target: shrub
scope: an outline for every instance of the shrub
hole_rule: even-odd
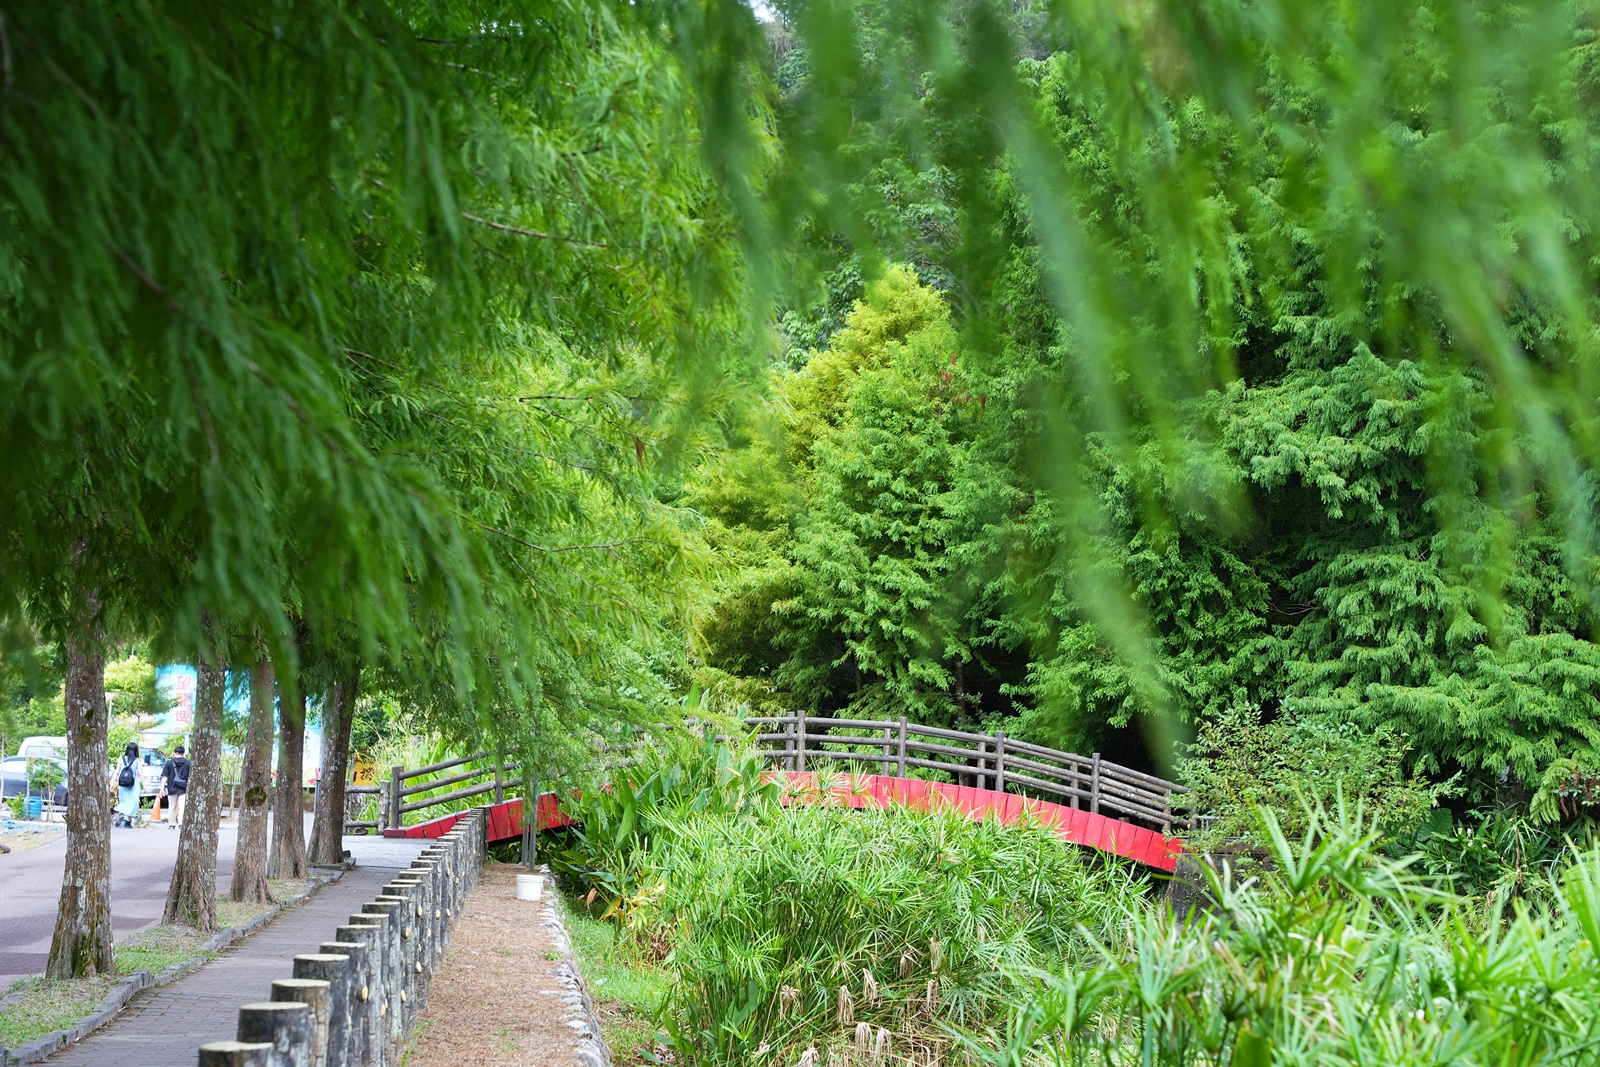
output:
[[[1269,812],[1264,818],[1275,875],[1233,887],[1213,885],[1220,904],[1216,913],[1180,923],[1161,909],[1130,909],[1127,920],[1137,953],[1109,955],[1101,966],[1016,974],[1016,1002],[1001,1025],[977,1029],[964,1039],[969,1052],[992,1067],[1026,1064],[1110,1067],[1343,1065],[1592,1063],[1600,1037],[1600,973],[1594,946],[1600,943],[1600,852],[1590,851],[1563,865],[1549,884],[1558,907],[1546,911],[1515,908],[1508,922],[1485,922],[1476,902],[1443,892],[1377,850],[1378,833],[1310,818],[1302,841],[1291,847]]]
[[[1264,845],[1259,812],[1268,811],[1290,837],[1302,836],[1313,811],[1336,809],[1342,803],[1359,810],[1386,840],[1413,830],[1449,789],[1405,774],[1406,740],[1390,727],[1368,728],[1322,716],[1300,717],[1287,713],[1265,722],[1256,706],[1234,708],[1202,726],[1182,762],[1181,774],[1192,792],[1189,798],[1193,810],[1203,818],[1191,841],[1200,850],[1237,838]]]
[[[659,858],[654,855],[664,819],[691,814],[751,817],[777,808],[780,786],[766,771],[760,756],[709,738],[697,747],[648,747],[606,787],[563,797],[563,808],[577,824],[551,834],[540,852],[554,872],[587,896],[588,902],[602,901],[602,918],[621,912],[651,879],[659,881]]]
[[[759,820],[687,814],[664,820],[670,831],[660,895],[634,911],[631,922],[644,933],[669,932],[672,947],[667,962],[675,977],[659,1020],[680,1061],[700,1064],[795,1063],[807,1046],[855,1047],[880,1058],[949,1044],[940,1022],[983,1023],[1003,1007],[994,977],[1002,971],[1092,959],[1106,942],[1122,945],[1123,905],[1143,887],[1123,870],[1092,861],[1047,830],[972,821],[959,813],[793,806],[779,817]]]

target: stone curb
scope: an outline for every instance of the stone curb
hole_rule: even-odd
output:
[[[146,970],[136,971],[120,980],[95,1009],[68,1028],[54,1032],[12,1049],[0,1049],[0,1067],[37,1063],[64,1047],[76,1042],[113,1019],[132,997],[143,990],[166,985],[191,973],[206,963],[210,955],[250,935],[274,919],[286,909],[298,906],[325,885],[340,878],[349,869],[347,865],[334,868],[314,867],[309,869],[322,874],[304,889],[292,897],[277,903],[246,923],[220,931],[200,946],[201,955],[177,962],[155,975]],[[21,997],[20,993],[0,1001],[0,1007]]]
[[[541,904],[541,923],[549,932],[562,958],[554,970],[565,988],[565,992],[545,991],[550,995],[559,996],[567,1010],[563,1023],[578,1035],[573,1054],[584,1067],[612,1067],[611,1051],[605,1041],[599,1016],[579,969],[558,903],[558,898],[549,867],[541,865],[534,870],[544,876],[545,886]]]

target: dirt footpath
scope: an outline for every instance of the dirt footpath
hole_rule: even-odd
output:
[[[554,932],[543,922],[546,903],[515,900],[515,879],[521,867],[487,864],[454,932],[442,968],[434,977],[426,1010],[418,1023],[406,1067],[526,1067],[570,1067],[579,1063],[576,1032],[568,1020],[571,985],[562,968],[563,953]]]

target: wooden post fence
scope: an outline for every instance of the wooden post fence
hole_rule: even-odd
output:
[[[359,913],[329,931],[333,938],[292,959],[293,977],[273,981],[269,1000],[244,1004],[239,1008],[237,1040],[206,1044],[197,1051],[200,1067],[399,1067],[399,1054],[425,1003],[432,973],[436,972],[468,894],[481,876],[488,821],[482,808],[467,812]],[[398,772],[390,783],[403,780]]]

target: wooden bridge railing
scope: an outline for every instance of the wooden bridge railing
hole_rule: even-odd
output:
[[[401,827],[406,814],[480,796],[492,795],[492,804],[504,801],[508,789],[515,793],[522,783],[521,776],[505,764],[510,755],[498,759],[493,751],[485,751],[412,769],[394,765],[388,778],[379,785],[362,787],[347,786],[346,792],[352,807],[366,796],[377,795],[378,819],[362,821],[346,818],[345,833]],[[463,787],[435,796],[422,796],[435,790],[454,785]],[[465,768],[456,773],[438,776],[457,768]]]
[[[906,720],[866,720],[798,714],[745,719],[746,725],[758,730],[752,737],[762,755],[790,771],[816,769],[819,760],[855,764],[860,772],[906,777],[908,768],[935,769],[952,775],[958,783],[1004,792],[1022,789],[1051,794],[1070,806],[1148,825],[1168,833],[1184,820],[1175,811],[1175,799],[1187,791],[1182,786],[1104,759],[1097,752],[1086,757],[1005,737],[1004,733],[982,734],[917,725]]]
[[[1180,799],[1187,789],[1161,778],[1103,759],[1099,753],[1082,756],[1006,737],[1004,733],[982,734],[919,725],[908,721],[835,718],[798,713],[783,716],[744,719],[759,754],[787,771],[815,770],[830,763],[860,772],[906,777],[909,770],[941,771],[959,783],[1002,792],[1034,791],[1073,807],[1141,824],[1169,834],[1187,825]],[[347,822],[346,833],[355,828],[401,827],[406,814],[491,794],[494,803],[521,792],[522,778],[506,765],[509,755],[494,763],[495,753],[486,751],[413,769],[395,766],[382,786],[359,789],[360,794],[380,796],[378,821]],[[620,767],[632,762],[627,755],[639,742],[608,746]],[[454,784],[462,787],[436,796],[423,795]]]

